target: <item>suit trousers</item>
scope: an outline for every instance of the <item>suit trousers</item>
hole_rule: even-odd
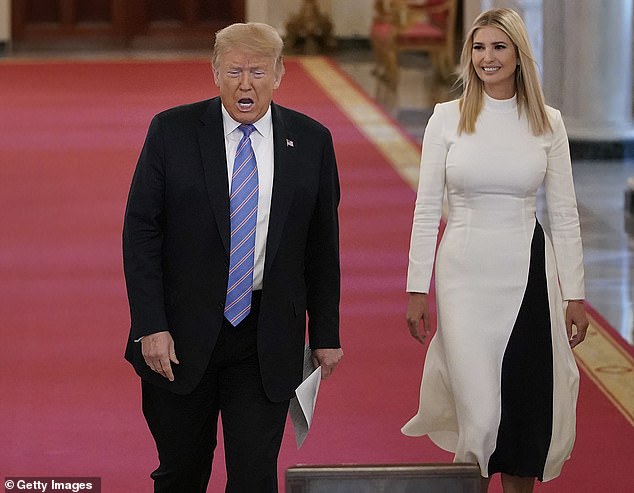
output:
[[[160,465],[152,474],[155,493],[205,493],[210,477],[214,452],[217,443],[217,426],[219,414],[222,420],[227,476],[226,493],[273,493],[278,491],[277,476],[277,461],[285,424],[289,401],[271,402],[265,394],[262,384],[257,352],[257,316],[259,309],[259,292],[255,292],[251,312],[236,328],[225,320],[205,374],[193,392],[185,395],[176,394],[143,381],[142,386],[143,412],[157,447]]]

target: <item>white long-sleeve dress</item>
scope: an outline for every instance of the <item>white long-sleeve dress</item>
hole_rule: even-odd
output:
[[[532,134],[526,115],[519,115],[515,97],[509,100],[494,100],[487,95],[474,134],[457,133],[459,114],[458,100],[437,105],[425,131],[410,250],[407,292],[429,292],[445,189],[448,203],[447,225],[436,255],[435,278],[438,328],[428,348],[421,385],[419,411],[401,430],[409,436],[428,435],[439,447],[455,453],[455,462],[477,462],[484,477],[497,472],[523,476],[535,476],[546,481],[558,476],[565,460],[570,456],[575,436],[575,409],[578,390],[578,371],[566,335],[564,313],[566,300],[584,298],[582,249],[567,136],[559,110],[546,108],[554,131],[537,137]],[[551,233],[545,235],[536,218],[536,195],[544,187]]]

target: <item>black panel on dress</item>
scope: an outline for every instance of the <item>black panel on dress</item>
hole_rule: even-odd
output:
[[[532,242],[528,280],[524,297],[503,358],[501,393],[501,418],[495,451],[490,458],[488,468],[489,475],[499,472],[516,476],[542,478],[552,434],[553,410],[553,358],[550,316],[545,263],[545,246],[544,235],[541,225],[536,221]]]

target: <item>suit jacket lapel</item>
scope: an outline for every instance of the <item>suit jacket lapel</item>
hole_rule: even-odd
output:
[[[228,179],[225,144],[220,98],[215,98],[210,101],[207,111],[201,117],[202,124],[198,129],[198,136],[201,152],[206,186],[215,220],[226,251],[230,252],[230,241],[231,229],[230,224]]]
[[[266,249],[264,275],[265,277],[275,257],[282,238],[282,234],[294,192],[295,181],[294,177],[296,171],[293,166],[295,159],[295,139],[292,131],[283,118],[282,112],[278,106],[273,103],[271,104],[274,145],[274,174],[270,215]]]

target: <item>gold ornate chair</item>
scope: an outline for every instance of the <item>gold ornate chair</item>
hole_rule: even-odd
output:
[[[398,85],[399,75],[399,54],[403,52],[421,52],[428,53],[438,74],[445,78],[451,74],[455,62],[456,0],[376,0],[374,18],[371,30],[371,39],[376,62],[376,75],[394,90]]]
[[[286,45],[291,50],[296,50],[301,46],[305,54],[313,54],[333,49],[336,45],[336,41],[332,34],[332,23],[327,15],[320,13],[316,0],[304,0],[300,10],[298,14],[292,16],[286,25]]]

